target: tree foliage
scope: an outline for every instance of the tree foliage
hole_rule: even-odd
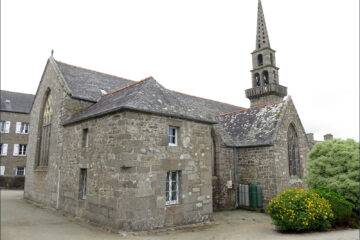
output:
[[[309,155],[308,166],[308,174],[306,177],[307,185],[312,188],[323,185],[327,187],[343,194],[345,198],[355,203],[359,203],[359,143],[351,139],[343,140],[335,139],[335,140],[320,142],[315,145]]]

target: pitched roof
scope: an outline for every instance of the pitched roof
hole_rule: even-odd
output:
[[[276,130],[277,123],[280,121],[280,117],[285,101],[262,106],[258,106],[251,108],[238,111],[217,116],[217,120],[219,121],[219,126],[222,131],[223,140],[227,146],[241,147],[256,146],[268,145],[270,144]]]
[[[128,109],[158,114],[211,123],[215,123],[215,115],[222,113],[242,109],[242,108],[227,104],[221,103],[214,101],[195,97],[172,91],[165,88],[154,79],[150,77],[148,78],[130,85],[108,94],[106,94],[95,104],[86,109],[79,114],[71,117],[71,118],[64,122],[64,125],[84,120],[90,118],[100,116],[105,114],[123,109]]]
[[[71,92],[71,96],[77,98],[95,102],[99,100],[104,92],[110,92],[115,90],[126,86],[134,82],[134,81],[99,72],[71,65],[55,60],[54,60],[60,71],[68,87]]]
[[[22,113],[29,113],[30,111],[31,106],[34,99],[34,95],[30,94],[21,93],[2,90],[0,92],[1,105],[0,108],[1,111],[13,112]]]

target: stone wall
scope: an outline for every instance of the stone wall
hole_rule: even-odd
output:
[[[212,215],[211,164],[211,126],[204,124],[148,114],[126,111],[83,122],[75,125],[66,126],[64,138],[73,140],[64,143],[64,164],[61,169],[61,208],[68,212],[114,229],[133,230],[146,230],[171,226],[202,222],[210,219]],[[180,192],[180,203],[173,205],[166,205],[165,201],[166,175],[168,171],[181,171]],[[80,168],[87,168],[88,179],[86,200],[79,200],[79,188]],[[178,146],[168,146],[168,126],[176,126],[179,131],[179,137]],[[82,136],[84,128],[88,128],[88,147],[82,147]]]
[[[270,200],[287,188],[298,187],[306,187],[303,181],[303,179],[306,174],[306,166],[308,154],[310,150],[308,140],[305,132],[291,98],[284,107],[280,115],[280,119],[276,129],[275,134],[271,145],[265,146],[249,147],[237,148],[237,175],[239,184],[251,184],[260,185],[262,189],[264,207]],[[225,146],[219,136],[219,129],[215,127],[216,131],[216,176],[213,188],[214,210],[233,208],[235,207],[235,190],[226,188],[226,181],[231,180],[235,183],[233,175],[234,168],[232,163],[233,161],[233,148]],[[298,137],[299,155],[299,173],[295,176],[289,176],[289,170],[288,157],[287,134],[290,124],[294,125]]]
[[[227,209],[234,208],[235,204],[235,193],[234,195],[235,190],[227,187],[227,182],[232,180],[232,183],[235,183],[234,176],[234,169],[233,165],[234,159],[234,155],[233,149],[225,146],[221,139],[219,135],[215,137],[216,141],[215,156],[216,161],[214,174],[213,181],[213,209],[216,210]]]
[[[277,178],[276,182],[277,188],[277,193],[280,193],[287,188],[296,187],[307,187],[303,181],[304,177],[306,174],[306,168],[308,156],[310,149],[308,141],[307,136],[292,100],[290,99],[287,104],[286,110],[281,114],[284,116],[281,116],[282,120],[278,128],[276,137],[274,143],[275,165],[276,174]],[[294,125],[297,135],[298,139],[299,155],[299,165],[298,174],[295,176],[289,176],[288,154],[287,145],[287,134],[290,124]]]
[[[15,176],[17,167],[26,167],[26,156],[13,156],[13,152],[14,144],[28,144],[28,134],[23,134],[15,133],[16,122],[24,122],[29,123],[29,114],[11,112],[7,112],[1,111],[1,121],[10,121],[10,128],[9,133],[1,133],[1,143],[5,143],[8,144],[7,155],[5,156],[0,156],[0,165],[5,166],[5,170],[4,175],[11,176]],[[32,125],[29,129],[31,130]]]
[[[40,83],[36,94],[30,116],[30,122],[31,124],[29,136],[29,141],[27,153],[27,166],[24,198],[39,202],[53,207],[57,207],[58,199],[58,193],[59,167],[62,162],[62,148],[64,140],[63,135],[63,128],[62,124],[63,120],[70,116],[71,112],[76,112],[93,103],[71,99],[66,89],[52,60],[48,60]],[[51,128],[51,134],[48,166],[37,166],[36,162],[39,157],[40,142],[41,120],[47,93],[50,89],[53,105],[52,103],[53,112]]]

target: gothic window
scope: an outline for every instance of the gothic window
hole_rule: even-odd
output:
[[[50,140],[51,126],[53,111],[52,106],[52,97],[50,92],[49,92],[46,99],[45,104],[45,106],[43,110],[42,122],[41,131],[40,148],[38,165],[41,166],[46,166],[48,165],[49,153]]]
[[[263,58],[262,54],[260,54],[257,56],[258,66],[262,66],[263,64]]]
[[[254,77],[255,79],[256,85],[259,86],[260,86],[260,77],[259,73],[255,73]]]
[[[297,175],[299,167],[298,168],[299,158],[298,139],[296,131],[293,125],[291,124],[288,130],[287,136],[288,146],[288,154],[289,170],[289,174],[290,176]]]
[[[268,71],[263,71],[262,76],[263,76],[263,80],[266,85],[269,84],[269,76]]]

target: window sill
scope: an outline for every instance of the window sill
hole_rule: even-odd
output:
[[[171,147],[175,147],[179,145],[175,144],[170,144],[169,142],[168,146]]]
[[[166,203],[165,206],[168,207],[177,206],[181,204],[179,202],[175,202],[173,203]]]

